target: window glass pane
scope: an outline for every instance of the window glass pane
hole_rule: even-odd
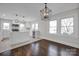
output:
[[[35,24],[35,30],[38,30],[38,24]]]
[[[32,24],[32,31],[34,28],[34,24]]]
[[[57,25],[57,21],[55,19],[54,21],[50,21],[50,24],[48,25],[52,26],[56,26]]]
[[[38,24],[36,23],[34,24],[32,24],[32,30],[33,30],[37,31],[38,29]]]
[[[65,18],[67,19],[62,19],[61,22],[61,33],[64,34],[62,33],[72,34],[73,32],[73,18]]]
[[[20,32],[24,32],[25,31],[25,27],[24,24],[20,24]]]
[[[50,29],[50,31],[48,32],[52,33],[56,33],[56,30],[54,29]]]
[[[9,30],[9,28],[10,24],[8,23],[3,23],[3,29],[8,30]]]
[[[72,34],[73,32],[73,27],[69,27],[69,34]]]
[[[57,29],[57,21],[55,19],[54,21],[50,21],[49,24],[49,33],[56,33]]]

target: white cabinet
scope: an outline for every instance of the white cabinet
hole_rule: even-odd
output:
[[[3,38],[2,38],[0,42],[0,52],[2,52],[8,50],[10,47],[10,39],[7,37]]]
[[[18,44],[29,40],[29,32],[12,32],[10,36],[11,45],[16,44]]]
[[[0,53],[9,49],[10,47],[10,41],[9,36],[10,38],[10,32],[5,30],[3,30],[1,31],[0,40]]]

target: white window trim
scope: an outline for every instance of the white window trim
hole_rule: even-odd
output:
[[[52,21],[49,21],[49,32],[51,34],[57,34],[57,24],[57,20],[54,20],[55,23],[56,21],[55,26],[51,26],[50,23]],[[51,30],[50,32],[51,29],[52,28],[56,29],[56,30],[52,32]],[[54,28],[54,27],[55,27],[56,28]]]
[[[5,30],[10,30],[10,23],[6,22],[5,22],[3,23],[2,24],[2,29]],[[6,27],[7,27],[7,28],[6,29]]]
[[[38,31],[38,23],[34,23],[33,25],[32,23],[32,30]]]
[[[74,30],[73,32],[74,26],[74,17],[68,17],[61,19],[61,34],[63,35],[64,34],[68,34],[69,35],[73,34]],[[71,19],[69,18],[73,18],[72,23],[73,21],[73,25],[71,26],[67,26],[67,28],[68,30],[68,27],[72,27],[72,33],[67,32],[63,32],[62,34],[62,28],[64,27],[65,29],[66,26],[62,26],[62,20],[67,19]]]

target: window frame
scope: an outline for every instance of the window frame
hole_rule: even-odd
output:
[[[49,33],[52,34],[57,34],[57,20],[53,20],[49,21]],[[51,27],[50,22],[55,22],[55,23],[54,27],[53,24]],[[50,30],[53,29],[53,31]]]
[[[38,31],[38,23],[33,23],[32,26],[32,31]]]
[[[21,32],[25,32],[25,24],[21,23],[19,25],[19,31]],[[20,26],[23,25],[23,27]]]
[[[5,30],[10,30],[10,23],[9,22],[5,22],[3,23],[2,24],[2,29]]]
[[[74,33],[74,17],[66,17],[67,18],[62,18],[60,24],[61,22],[61,29],[60,33],[63,35],[64,34],[70,35]],[[62,26],[62,20],[64,20],[69,19],[67,20],[71,19],[72,18],[72,21],[69,22],[72,22],[73,25],[70,25],[70,26],[66,24],[64,25],[66,26]],[[67,32],[67,30],[70,28],[68,27],[72,27],[72,33]],[[66,28],[65,32],[62,33],[62,28]],[[66,21],[65,23],[67,23]],[[69,29],[69,31],[70,31],[70,30]]]

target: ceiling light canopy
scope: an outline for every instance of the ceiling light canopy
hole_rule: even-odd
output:
[[[47,7],[47,3],[44,3],[45,5],[44,9],[40,10],[41,18],[43,20],[47,20],[45,19],[50,20],[52,14],[52,10],[51,10]]]

